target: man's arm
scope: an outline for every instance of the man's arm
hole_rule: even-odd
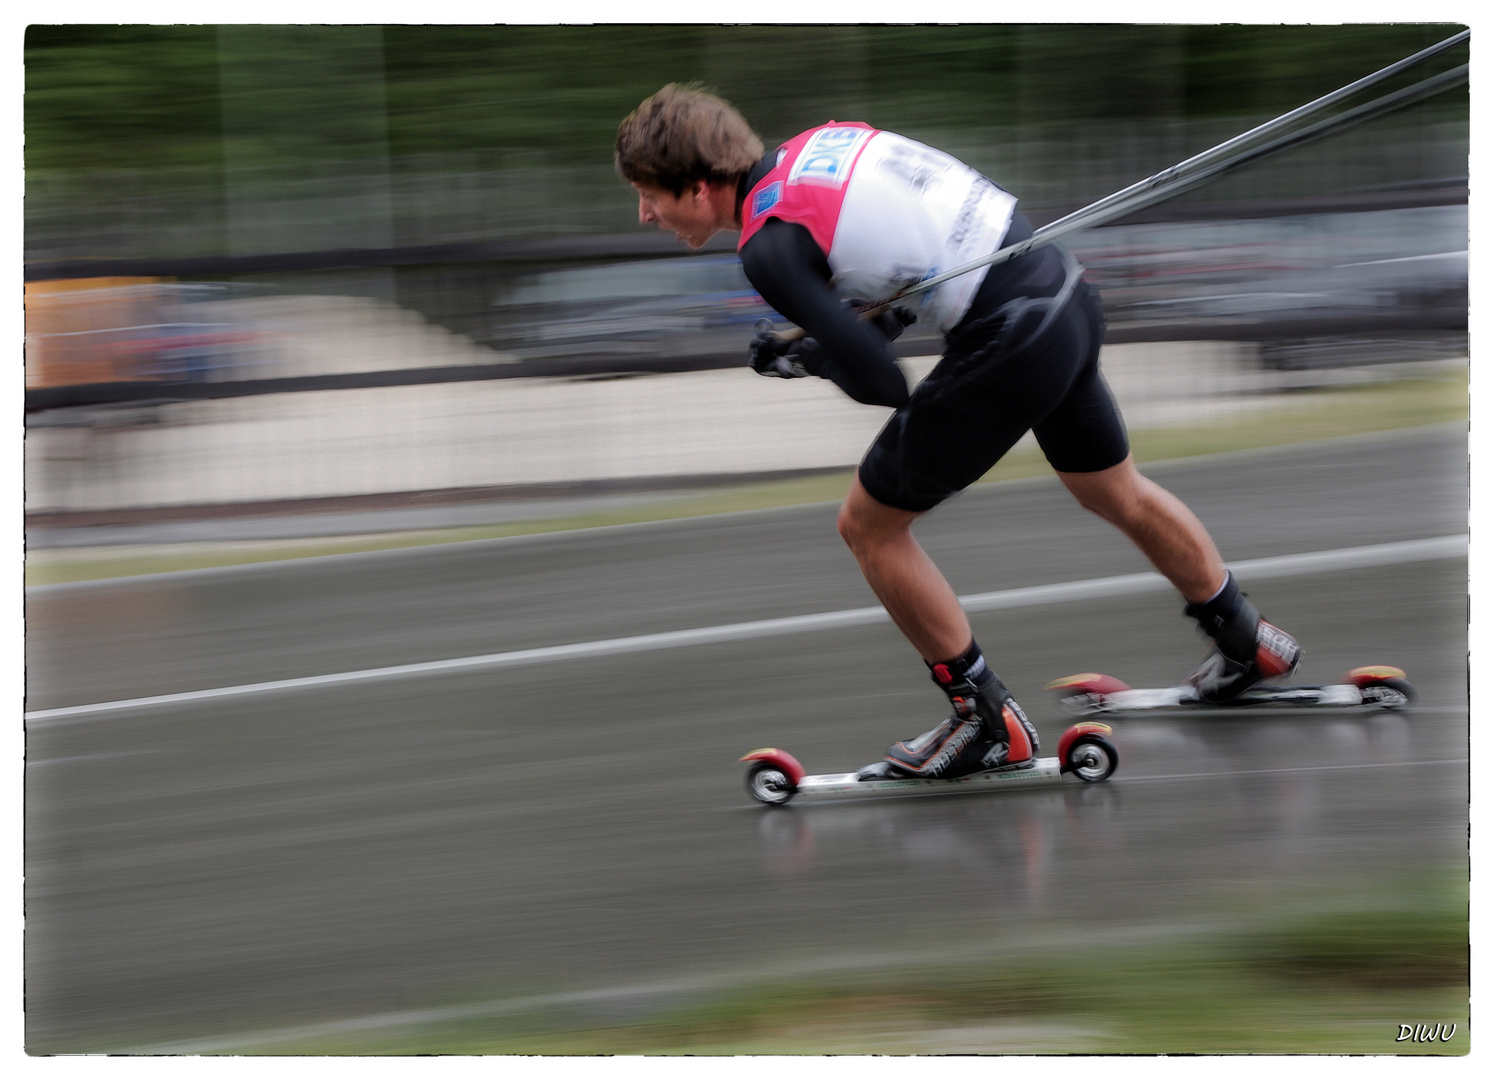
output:
[[[800,327],[821,346],[805,365],[810,373],[831,380],[858,403],[898,407],[906,403],[909,395],[905,377],[895,361],[886,337],[855,314],[829,287],[830,267],[806,227],[772,218],[741,249],[742,264],[749,281],[771,307]]]

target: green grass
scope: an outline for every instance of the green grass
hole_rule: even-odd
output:
[[[852,470],[815,477],[731,486],[689,497],[664,492],[656,502],[555,518],[468,527],[317,539],[172,544],[138,548],[48,549],[27,555],[26,585],[38,585],[348,553],[488,539],[835,501],[843,496],[851,480]],[[1443,378],[1408,380],[1361,389],[1284,394],[1273,411],[1196,427],[1167,427],[1132,432],[1133,452],[1143,463],[1468,419],[1467,378],[1459,374]],[[1026,446],[1011,453],[982,479],[984,483],[1047,475],[1051,472],[1038,450]]]
[[[1467,881],[1443,879],[1391,898],[1361,893],[1302,905],[1274,921],[1247,919],[1233,932],[1154,945],[1116,945],[1108,939],[1104,919],[1075,933],[1072,952],[947,969],[930,965],[761,984],[716,994],[700,994],[623,1022],[602,1022],[573,1008],[320,1040],[251,1051],[264,1053],[612,1055],[1055,1053],[1226,1054],[1468,1054],[1469,1000]],[[1433,1043],[1396,1042],[1401,1024],[1457,1024],[1453,1038]]]

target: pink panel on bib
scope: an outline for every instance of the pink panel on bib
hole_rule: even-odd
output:
[[[804,132],[782,145],[778,164],[749,192],[743,204],[743,226],[738,246],[739,250],[769,219],[774,217],[804,225],[828,257],[849,182],[860,155],[877,130],[860,122],[832,123]]]

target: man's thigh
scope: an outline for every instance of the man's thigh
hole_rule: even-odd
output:
[[[953,349],[916,389],[909,404],[893,415],[864,458],[858,474],[865,489],[881,503],[911,511],[925,511],[982,477],[1030,428],[1045,432],[1069,471],[1086,471],[1115,464],[1126,456],[1124,428],[1096,370],[1100,324],[1089,294],[1078,297],[1041,338],[1018,350],[1007,350],[999,338],[957,354]],[[1068,402],[1077,385],[1085,387],[1081,401]],[[1093,396],[1096,382],[1104,397]]]
[[[1033,425],[1034,434],[1049,463],[1057,472],[1066,474],[1095,473],[1110,469],[1124,461],[1129,453],[1129,441],[1118,407],[1095,362],[1083,370],[1063,399],[1041,420]]]

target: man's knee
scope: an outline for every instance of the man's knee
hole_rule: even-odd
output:
[[[840,536],[853,553],[864,550],[873,543],[878,531],[874,526],[863,502],[848,496],[839,509],[837,517],[837,530]]]
[[[1141,512],[1146,499],[1143,489],[1143,479],[1129,459],[1119,465],[1096,473],[1068,473],[1059,475],[1066,486],[1083,508],[1113,523],[1120,523],[1131,519]]]
[[[847,545],[854,548],[855,538],[858,532],[858,523],[852,510],[849,505],[849,499],[842,502],[837,514],[836,526],[839,535]]]
[[[1074,494],[1082,508],[1109,521],[1122,521],[1131,516],[1135,501],[1130,492],[1117,486],[1092,487]]]
[[[859,556],[908,531],[918,515],[881,504],[868,495],[857,480],[840,508],[837,517],[837,529],[841,537],[854,554]]]

